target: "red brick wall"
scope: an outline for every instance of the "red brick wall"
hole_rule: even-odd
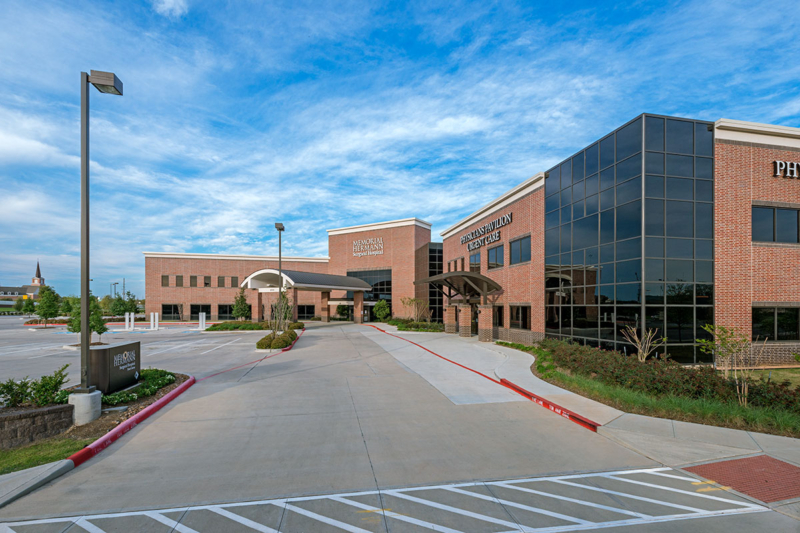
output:
[[[800,161],[800,150],[733,141],[717,140],[716,145],[715,196],[715,320],[717,324],[733,327],[750,336],[752,329],[752,302],[800,302],[800,278],[798,270],[800,266],[800,245],[752,243],[751,206],[760,202],[786,202],[800,209],[800,180],[773,177],[773,160]]]
[[[489,299],[489,305],[504,305],[504,328],[510,328],[510,314],[509,305],[525,304],[531,306],[531,330],[536,338],[542,338],[545,330],[544,247],[544,187],[540,187],[528,195],[483,217],[444,240],[443,247],[445,269],[447,273],[447,262],[463,256],[465,260],[465,269],[469,270],[469,256],[478,250],[467,251],[467,243],[460,243],[461,236],[474,230],[508,213],[512,213],[512,222],[500,228],[500,240],[480,247],[481,274],[493,279],[503,288],[500,292]],[[519,236],[531,235],[531,262],[510,265],[510,242]],[[488,270],[488,250],[499,244],[504,244],[504,267]]]
[[[369,229],[364,231],[334,235],[329,235],[330,274],[345,275],[350,271],[391,269],[392,273],[392,311],[394,316],[407,317],[412,315],[411,310],[404,307],[401,302],[401,298],[414,298],[417,294],[414,284],[414,280],[427,277],[427,257],[425,263],[424,270],[420,272],[421,264],[417,259],[417,250],[430,241],[430,229],[414,225],[408,225],[391,228],[373,230]],[[372,237],[382,237],[384,246],[384,253],[380,255],[353,257],[353,241]],[[331,298],[344,298],[346,293],[342,291],[336,291],[331,294]]]

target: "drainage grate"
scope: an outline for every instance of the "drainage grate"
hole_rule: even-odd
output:
[[[800,468],[790,464],[765,455],[755,457],[717,462],[683,469],[721,485],[729,487],[735,490],[764,502],[772,502],[791,499],[800,497]],[[699,492],[711,487],[698,488]]]

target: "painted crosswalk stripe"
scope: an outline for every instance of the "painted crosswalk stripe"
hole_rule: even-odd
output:
[[[494,502],[505,506],[518,508],[529,512],[546,515],[566,521],[578,524],[594,524],[592,522],[547,510],[530,506],[507,500],[489,496],[452,487],[445,487],[446,490],[460,494],[470,496],[476,498]]]
[[[209,510],[236,522],[262,533],[278,533],[278,531],[256,522],[216,506],[207,508]]]
[[[702,509],[654,499],[644,497],[607,489],[572,482],[559,479],[552,479],[550,480],[544,479],[541,481],[547,481],[580,488],[593,491],[606,493],[637,500],[685,510],[697,513],[706,513],[707,511]]]
[[[84,518],[81,518],[74,523],[85,530],[89,533],[105,533],[104,530],[90,523]]]
[[[737,501],[732,499],[713,496],[705,494],[699,494],[694,491],[687,491],[670,487],[663,486],[615,476],[602,476],[606,478],[629,483],[663,490],[697,497],[712,500],[728,503],[745,507],[761,507],[749,502]]]
[[[442,533],[464,533],[459,530],[457,530],[436,524],[431,523],[408,516],[399,514],[391,511],[385,510],[382,511],[375,507],[364,504],[341,497],[333,497],[332,500],[359,508],[363,510],[367,510],[376,512],[380,511],[387,517],[399,520]]]
[[[179,523],[157,512],[148,511],[143,514],[169,527],[173,528],[174,531],[178,531],[180,533],[200,533],[195,530]]]
[[[357,527],[307,510],[287,503],[285,506],[286,509],[313,519],[352,533],[372,533],[368,531]]]

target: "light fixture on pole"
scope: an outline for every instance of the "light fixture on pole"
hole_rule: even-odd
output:
[[[279,288],[278,307],[279,311],[281,309],[283,281],[282,274],[282,241],[281,237],[282,233],[285,229],[284,225],[281,223],[275,223],[275,227],[278,232],[279,236]],[[281,320],[281,317],[276,317],[276,320]]]
[[[116,297],[117,295],[116,286],[119,285],[119,282],[115,282],[110,285],[113,287],[113,297]]]
[[[109,94],[122,95],[123,91],[123,84],[114,73],[91,70],[89,75],[85,72],[80,72],[81,110],[81,303],[81,380],[80,387],[74,391],[80,393],[94,393],[95,387],[89,385],[90,323],[90,286],[89,235],[90,231],[89,212],[89,84],[94,85],[98,91]]]

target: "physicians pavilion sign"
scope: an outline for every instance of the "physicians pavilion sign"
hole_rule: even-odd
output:
[[[353,241],[353,256],[356,257],[383,255],[384,253],[384,245],[382,237],[373,237]]]
[[[512,213],[511,212],[498,218],[462,236],[460,240],[461,244],[467,243],[467,250],[471,251],[500,240],[501,236],[500,228],[512,222]]]
[[[786,161],[774,161],[774,177],[794,178],[798,178],[798,169],[800,169],[800,163],[796,162]]]

